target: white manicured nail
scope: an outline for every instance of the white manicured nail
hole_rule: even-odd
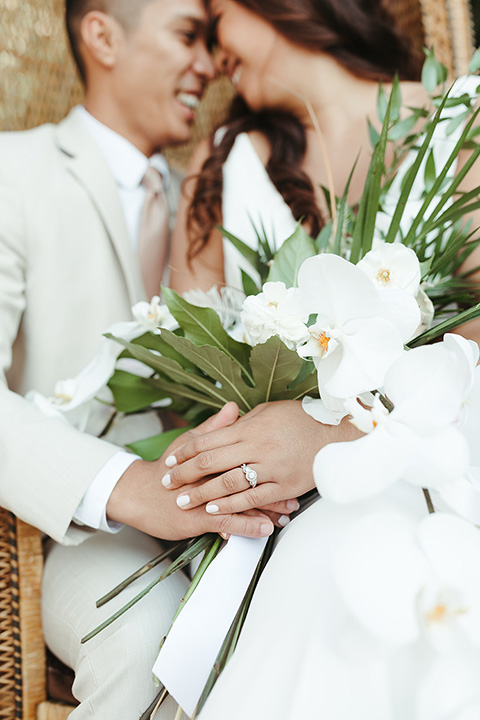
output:
[[[167,473],[162,479],[161,481],[162,485],[166,488],[170,487],[171,483],[171,477],[169,473]]]
[[[211,514],[215,514],[218,513],[219,509],[219,508],[216,504],[210,503],[206,506],[206,509],[207,513]]]
[[[290,518],[288,516],[284,515],[283,515],[279,518],[278,523],[279,525],[283,527],[284,527],[290,522]]]
[[[289,512],[293,512],[297,511],[300,507],[300,503],[296,500],[289,500],[287,503],[287,508]]]
[[[177,464],[177,460],[175,456],[176,455],[171,455],[167,457],[165,461],[165,465],[168,467],[173,467]]]
[[[272,533],[272,528],[271,524],[266,523],[262,523],[260,527],[260,530],[261,536],[270,536]]]
[[[177,499],[176,501],[178,506],[181,508],[185,507],[190,504],[190,499],[189,495],[185,494],[186,495],[180,495]]]

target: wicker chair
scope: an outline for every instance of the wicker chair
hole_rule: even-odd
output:
[[[62,720],[68,716],[73,706],[52,702],[47,696],[45,650],[41,627],[40,598],[42,563],[42,547],[40,533],[0,508],[0,720]],[[63,29],[63,0],[0,0],[0,99],[0,126],[2,130],[28,128],[47,121],[55,122],[62,118],[73,104],[81,99],[81,90],[67,52]],[[466,72],[472,51],[473,28],[468,0],[383,0],[416,47],[434,45],[438,58],[447,65],[452,76]],[[209,90],[203,112],[199,115],[193,143],[170,153],[170,162],[180,168],[185,167],[194,142],[210,130],[212,116],[218,118],[232,92],[225,83],[217,83]]]

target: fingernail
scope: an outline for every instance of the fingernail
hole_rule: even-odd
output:
[[[177,505],[181,508],[185,507],[190,504],[190,499],[189,495],[185,494],[186,495],[180,495],[177,499],[176,501]]]
[[[167,457],[165,461],[165,465],[168,467],[173,467],[177,464],[177,460],[175,456],[176,455],[171,455]]]
[[[207,513],[212,514],[218,513],[219,509],[219,508],[216,504],[210,503],[208,505],[207,503],[206,509]]]
[[[278,524],[283,527],[284,527],[290,522],[290,518],[286,515],[282,515],[278,520]]]
[[[221,537],[225,540],[228,540],[230,536],[229,534],[225,533],[219,533]]]
[[[260,527],[260,530],[261,536],[270,536],[272,532],[272,525],[268,523],[262,523]]]
[[[168,473],[162,478],[161,482],[164,487],[167,488],[171,485],[171,477],[169,473]]]
[[[287,508],[289,512],[293,512],[297,511],[300,507],[300,503],[296,500],[289,500],[287,503]]]

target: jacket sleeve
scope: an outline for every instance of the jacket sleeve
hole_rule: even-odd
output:
[[[37,527],[59,542],[76,545],[90,532],[72,524],[72,517],[90,483],[105,464],[119,450],[116,446],[81,433],[60,420],[44,416],[36,407],[8,389],[5,374],[12,361],[12,349],[26,305],[26,275],[29,269],[26,255],[25,220],[26,208],[22,207],[21,193],[10,183],[2,182],[2,176],[6,177],[5,165],[0,173],[0,504],[25,521]]]

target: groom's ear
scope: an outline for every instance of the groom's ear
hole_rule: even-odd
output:
[[[118,51],[124,37],[125,32],[118,21],[112,16],[100,11],[95,10],[89,12],[82,18],[80,28],[80,49],[86,66],[87,84],[91,73],[95,73],[95,68],[102,67],[107,70],[114,67]]]

